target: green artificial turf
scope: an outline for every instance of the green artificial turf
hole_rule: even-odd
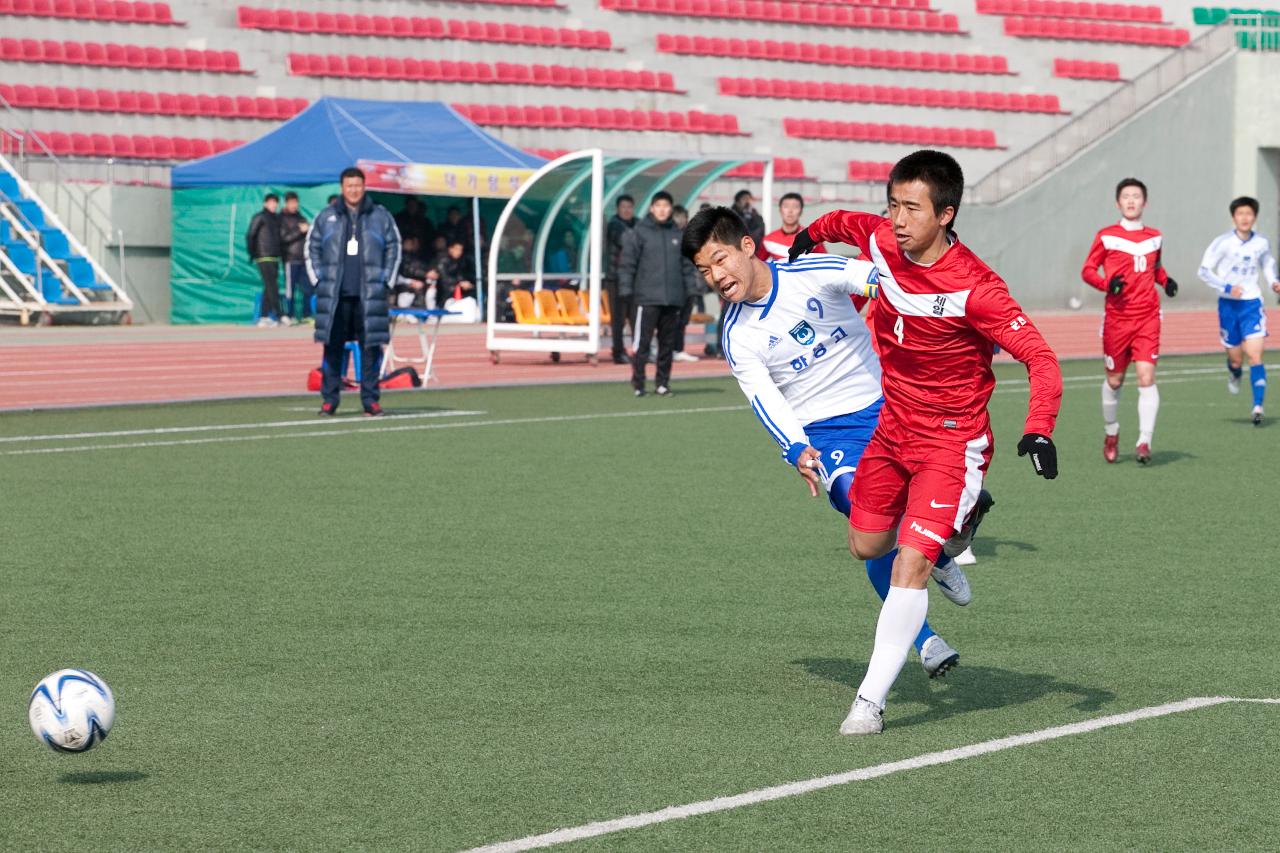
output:
[[[395,394],[383,400],[393,418],[317,420],[311,398],[0,415],[0,476],[5,538],[0,564],[0,850],[454,850],[871,765],[1198,695],[1280,696],[1272,522],[1280,493],[1280,426],[1250,427],[1247,398],[1227,396],[1220,357],[1162,362],[1162,406],[1151,467],[1133,463],[1136,393],[1124,391],[1120,464],[1102,462],[1096,363],[1071,363],[1057,438],[1063,475],[1046,483],[1014,454],[1026,400],[1020,368],[1006,367],[992,406],[998,450],[987,482],[998,502],[979,536],[972,606],[960,610],[931,592],[931,623],[963,656],[945,682],[929,682],[913,657],[891,694],[882,737],[850,740],[836,735],[869,654],[879,602],[845,548],[844,520],[802,487],[728,379],[677,382],[675,397],[634,399],[623,384]],[[1274,785],[1280,706],[1223,705],[583,842],[564,849],[1273,849],[1280,832],[1280,786]],[[107,743],[85,755],[54,755],[35,741],[24,720],[28,691],[46,673],[69,665],[95,670],[116,690],[119,718]],[[301,425],[102,436],[87,433],[296,421]]]

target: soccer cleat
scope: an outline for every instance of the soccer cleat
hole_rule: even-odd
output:
[[[611,359],[615,365],[626,365],[631,363],[630,359],[623,354],[614,354]]]
[[[318,414],[322,416],[327,416],[331,417],[336,415],[337,405],[326,402],[322,404]]]
[[[1263,425],[1263,406],[1254,406],[1252,413],[1252,423],[1255,427]]]
[[[1141,443],[1136,446],[1135,453],[1136,459],[1139,464],[1146,465],[1151,461],[1151,450],[1149,444]]]
[[[973,553],[972,548],[969,548],[955,557],[956,564],[963,567],[967,566],[976,565],[977,561],[976,557]]]
[[[1116,435],[1106,435],[1104,442],[1103,456],[1106,462],[1113,463],[1117,461],[1118,457],[1118,434]]]
[[[644,388],[634,388],[633,391],[635,397],[639,398],[645,396],[646,392]]]
[[[932,570],[932,577],[947,598],[958,606],[964,606],[971,602],[972,596],[971,589],[966,576],[955,560],[951,558],[944,567],[935,566]]]
[[[383,410],[379,403],[376,402],[364,407],[364,412],[366,416],[373,417],[379,417],[383,416]]]
[[[1240,378],[1234,375],[1229,373],[1227,383],[1227,387],[1230,394],[1234,395],[1238,395],[1240,390]]]
[[[882,733],[883,728],[883,709],[871,701],[858,696],[849,713],[840,728],[840,735],[866,735]]]
[[[938,635],[934,635],[926,641],[920,653],[921,664],[930,678],[944,677],[946,673],[958,665],[959,654]]]
[[[699,357],[683,351],[679,351],[673,354],[673,360],[677,362],[688,363],[692,363],[700,361]]]
[[[662,385],[656,387],[655,392],[658,396],[665,397],[671,395],[671,391],[669,387]]]
[[[986,489],[980,491],[974,508],[965,522],[957,533],[945,541],[942,552],[947,556],[953,558],[970,548],[976,532],[984,517],[994,505],[994,498]]]

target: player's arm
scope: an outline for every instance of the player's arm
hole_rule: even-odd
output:
[[[1223,258],[1222,246],[1224,241],[1220,238],[1216,238],[1207,248],[1202,258],[1198,273],[1199,278],[1209,287],[1222,295],[1229,294],[1232,288],[1231,283],[1217,273],[1217,269]]]
[[[833,211],[822,216],[796,234],[790,254],[791,260],[811,250],[819,243],[832,242],[841,242],[858,247],[864,255],[869,256],[869,245],[872,233],[884,221],[883,217],[872,214],[850,211]]]
[[[966,319],[982,334],[1008,352],[1026,366],[1030,387],[1030,397],[1023,437],[1018,446],[1019,456],[1030,454],[1037,474],[1051,480],[1057,476],[1057,459],[1052,437],[1061,403],[1063,384],[1057,357],[1018,303],[1012,298],[1003,282],[993,277],[974,289],[967,302]]]
[[[1280,293],[1280,278],[1277,277],[1277,263],[1275,257],[1272,253],[1270,248],[1269,241],[1264,241],[1264,246],[1263,250],[1260,254],[1260,264],[1267,282],[1274,292]]]
[[[812,495],[817,496],[820,479],[810,464],[819,458],[819,452],[810,446],[802,425],[789,404],[774,382],[764,362],[755,354],[730,346],[729,352],[732,359],[732,371],[758,420],[781,449],[783,459],[795,468],[806,481]]]
[[[862,300],[862,305],[867,300],[876,298],[879,293],[879,275],[876,266],[869,261],[843,258],[844,266],[842,270],[831,270],[827,279],[822,282],[822,292],[831,298],[854,297]]]
[[[1106,280],[1100,270],[1104,264],[1106,252],[1100,233],[1094,238],[1081,273],[1082,279],[1091,286],[1105,293],[1118,293],[1120,288],[1116,287],[1111,281]],[[1121,279],[1121,288],[1124,283]]]
[[[637,269],[639,256],[639,239],[634,228],[622,235],[621,246],[617,274],[619,283],[618,288],[620,297],[631,297],[633,289],[635,274]]]

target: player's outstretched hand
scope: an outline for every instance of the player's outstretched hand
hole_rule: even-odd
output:
[[[802,228],[796,235],[788,253],[789,260],[793,261],[798,257],[811,251],[818,244],[811,237],[807,228]]]
[[[1178,290],[1178,283],[1171,277],[1167,277],[1166,283],[1164,287],[1166,295],[1171,298],[1176,297]]]
[[[1111,295],[1116,295],[1120,293],[1125,285],[1124,279],[1118,274],[1112,277],[1108,284],[1107,292]]]
[[[1056,447],[1050,437],[1034,433],[1027,433],[1022,438],[1017,447],[1019,457],[1029,454],[1036,473],[1046,479],[1054,479],[1058,474]]]
[[[821,479],[817,469],[821,459],[821,452],[811,446],[805,448],[800,454],[796,461],[795,466],[809,488],[812,497],[816,497],[820,494]]]

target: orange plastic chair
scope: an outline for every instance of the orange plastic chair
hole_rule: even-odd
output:
[[[589,325],[589,320],[582,310],[579,300],[579,292],[569,288],[560,288],[555,293],[560,308],[566,322],[573,325]]]
[[[535,292],[534,296],[542,318],[541,322],[552,324],[567,324],[571,322],[563,315],[554,292],[546,289]]]
[[[551,320],[536,315],[533,296],[530,291],[514,287],[510,292],[510,296],[517,324],[549,324]]]

